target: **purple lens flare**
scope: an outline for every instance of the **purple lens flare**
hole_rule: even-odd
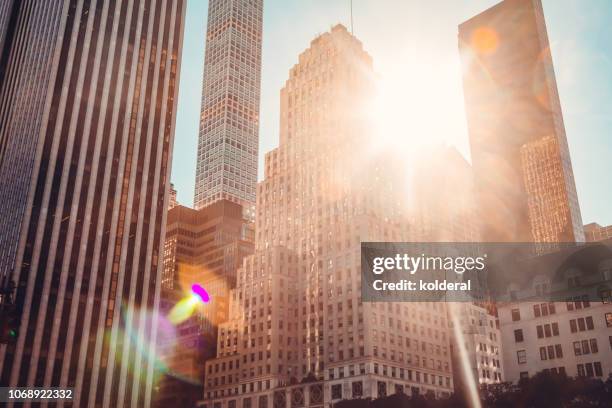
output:
[[[205,303],[209,302],[210,298],[208,293],[207,292],[201,285],[197,284],[193,284],[191,288],[193,294],[200,298],[201,301]]]

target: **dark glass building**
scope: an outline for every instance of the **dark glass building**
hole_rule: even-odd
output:
[[[176,102],[185,5],[184,0],[94,0],[16,1],[0,1],[0,149],[1,273],[17,283],[15,300],[20,319],[16,341],[0,346],[0,385],[28,387],[37,386],[74,387],[73,406],[149,406],[152,386],[162,262],[161,247],[164,235],[173,131],[176,118]]]
[[[541,0],[506,0],[459,25],[459,46],[462,58],[464,92],[473,168],[475,174],[478,205],[484,226],[482,236],[485,241],[560,242],[584,241],[580,211],[544,17]]]

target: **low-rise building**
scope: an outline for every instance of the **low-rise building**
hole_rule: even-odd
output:
[[[584,257],[569,258],[556,273],[557,281],[539,282],[532,298],[497,304],[502,336],[505,375],[507,380],[515,382],[543,371],[562,373],[572,377],[577,376],[596,377],[605,380],[612,375],[612,239],[601,243],[578,247],[580,251],[588,251]],[[564,256],[560,253],[547,256]],[[558,300],[567,296],[563,302]]]

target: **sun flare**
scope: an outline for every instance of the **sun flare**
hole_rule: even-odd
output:
[[[443,144],[453,145],[466,154],[467,138],[461,82],[461,72],[458,58],[453,57],[445,58],[438,56],[424,56],[416,51],[400,53],[389,58],[392,63],[381,65],[379,69],[380,74],[376,81],[376,95],[373,100],[370,113],[373,121],[373,147],[377,149],[388,149],[405,154],[415,151],[419,148]]]

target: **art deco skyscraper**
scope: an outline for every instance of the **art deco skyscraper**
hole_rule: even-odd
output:
[[[197,158],[194,205],[197,210],[220,199],[226,199],[242,204],[248,211],[255,205],[255,191],[257,180],[261,57],[262,40],[263,0],[209,0],[205,58]]]
[[[152,385],[154,354],[149,345],[155,341],[161,267],[161,241],[164,234],[177,89],[185,5],[183,0],[108,1],[96,0],[16,1],[11,4],[6,25],[2,14],[2,55],[0,140],[2,147],[0,170],[2,226],[10,225],[10,239],[16,239],[15,249],[2,250],[14,257],[8,269],[3,269],[17,283],[16,302],[21,321],[15,343],[0,346],[0,384],[12,386],[50,386],[75,388],[73,406],[148,406]]]
[[[484,225],[483,236],[484,241],[553,242],[584,241],[580,211],[544,17],[541,0],[506,0],[459,25],[459,43],[463,64],[463,79],[466,111],[479,206]]]
[[[204,400],[207,407],[226,406],[267,407],[306,406],[326,406],[343,398],[375,397],[400,392],[445,394],[452,390],[448,329],[444,304],[363,303],[361,297],[361,241],[406,241],[408,231],[394,179],[400,174],[388,154],[372,148],[379,141],[370,130],[367,111],[372,99],[374,76],[371,57],[364,51],[361,43],[339,24],[312,41],[310,47],[300,55],[281,93],[280,146],[265,155],[265,179],[258,184],[255,254],[247,258],[237,275],[237,285],[230,298],[230,320],[219,327],[216,358],[206,363]]]

